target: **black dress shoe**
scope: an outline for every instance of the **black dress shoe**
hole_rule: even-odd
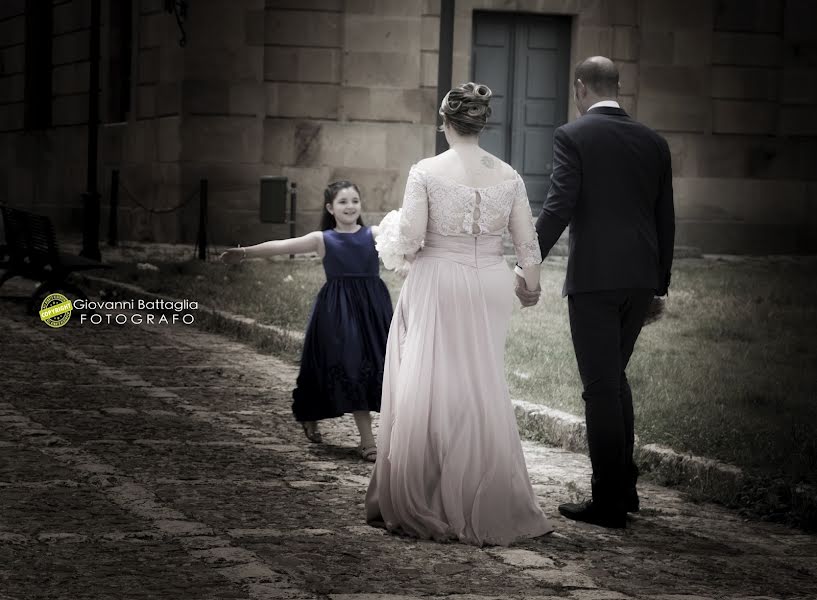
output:
[[[626,507],[626,511],[630,513],[635,513],[639,512],[640,508],[640,502],[638,494],[636,490],[632,489],[628,495]]]
[[[609,528],[626,528],[626,512],[618,511],[614,511],[602,508],[591,501],[586,501],[581,503],[569,503],[563,504],[558,507],[559,512],[565,517],[574,520],[584,522]]]

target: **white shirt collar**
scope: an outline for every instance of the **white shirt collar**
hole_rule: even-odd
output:
[[[620,105],[617,101],[609,100],[604,100],[596,103],[590,106],[587,110],[588,112],[596,108],[607,107],[616,108],[620,109]]]

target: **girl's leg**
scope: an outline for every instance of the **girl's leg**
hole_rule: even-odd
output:
[[[354,411],[353,415],[361,437],[361,448],[366,449],[376,447],[376,443],[372,431],[370,411]]]

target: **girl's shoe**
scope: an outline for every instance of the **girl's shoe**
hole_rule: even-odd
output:
[[[361,458],[366,461],[371,462],[376,462],[377,454],[377,446],[366,447],[360,446],[358,448],[358,452]]]
[[[317,422],[313,421],[301,422],[304,433],[309,441],[316,443],[322,443],[322,436],[318,429]]]

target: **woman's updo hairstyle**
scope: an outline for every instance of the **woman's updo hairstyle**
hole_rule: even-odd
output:
[[[448,92],[442,101],[439,112],[443,119],[443,123],[449,125],[459,134],[465,136],[471,136],[479,134],[485,126],[487,121],[491,114],[491,109],[489,105],[492,92],[486,85],[469,82],[453,89]]]

